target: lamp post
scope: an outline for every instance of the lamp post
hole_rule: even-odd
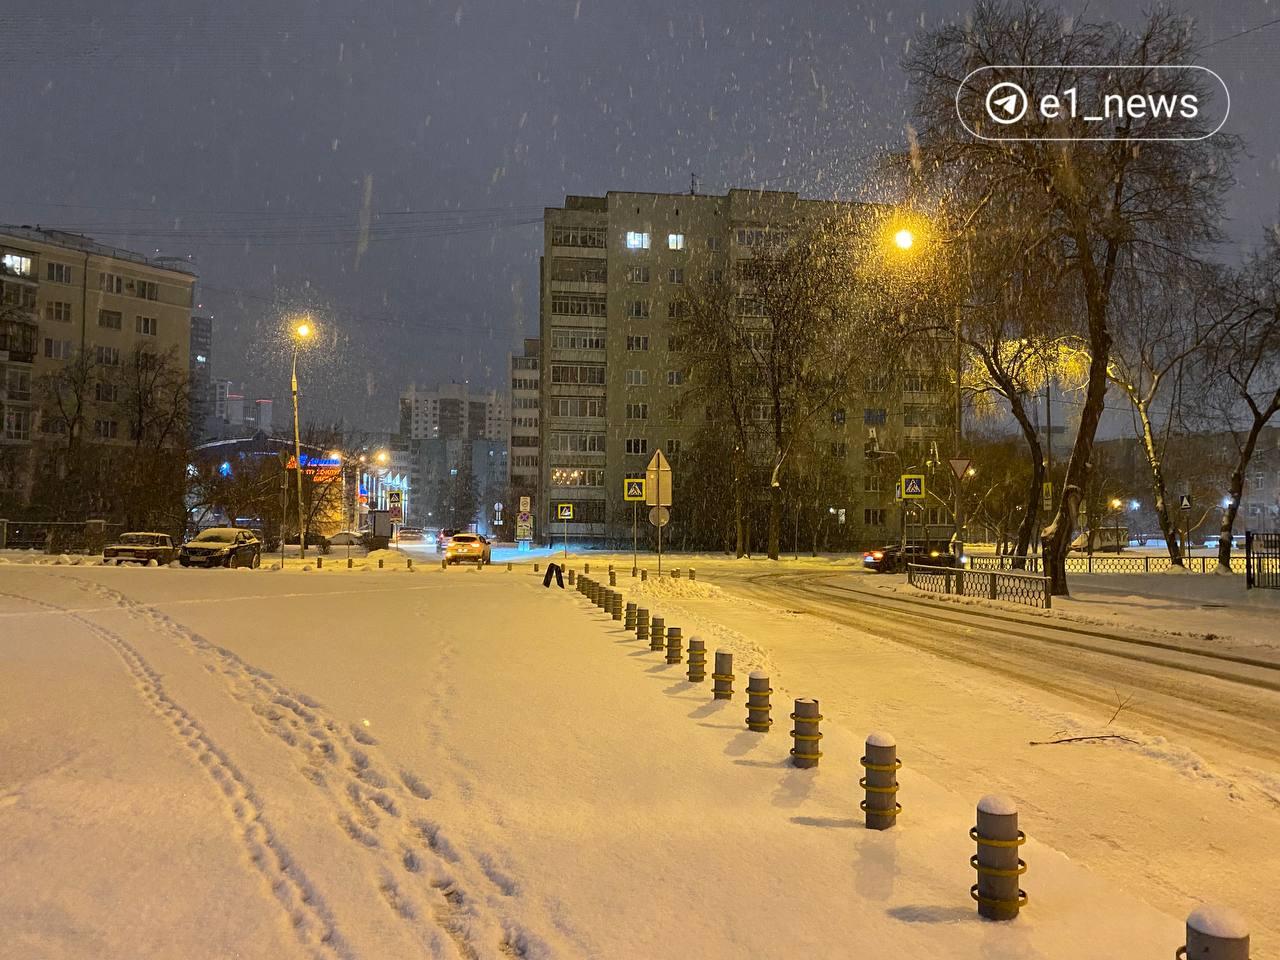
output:
[[[304,319],[295,324],[291,331],[293,345],[291,385],[295,456],[297,502],[301,558],[305,560],[306,536],[302,488],[302,465],[300,453],[299,402],[297,368],[298,353],[301,346],[310,340],[314,332],[313,326],[308,320]]]

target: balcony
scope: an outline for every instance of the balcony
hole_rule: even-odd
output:
[[[12,316],[0,318],[0,354],[7,354],[7,359],[12,362],[33,363],[37,351],[38,337],[38,327],[34,322],[18,319]]]

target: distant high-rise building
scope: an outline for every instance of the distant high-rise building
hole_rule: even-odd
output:
[[[510,355],[510,437],[509,441],[511,501],[508,510],[513,513],[518,511],[520,496],[530,497],[535,511],[538,503],[539,467],[540,373],[539,364],[540,342],[537,338],[524,339],[522,355]]]
[[[212,411],[212,377],[213,321],[212,317],[192,315],[191,322],[188,375],[189,398],[193,435],[202,436],[204,431],[204,422]]]

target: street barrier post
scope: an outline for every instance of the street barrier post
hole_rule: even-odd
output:
[[[715,668],[713,674],[713,698],[717,700],[732,700],[733,670],[733,652],[718,649],[715,653]]]
[[[748,713],[746,719],[748,729],[755,732],[768,732],[772,724],[770,696],[772,692],[767,674],[754,670],[749,676],[746,692]]]
[[[819,700],[800,697],[794,701],[794,711],[791,715],[794,725],[792,732],[794,746],[790,749],[793,765],[799,768],[811,768],[817,766],[822,755],[818,745],[822,737],[819,727],[822,716],[819,711]]]
[[[865,797],[860,806],[865,815],[865,825],[868,829],[883,830],[893,827],[902,809],[896,798],[899,787],[895,772],[902,766],[896,755],[896,741],[891,735],[881,732],[873,732],[866,738],[864,755],[860,761],[867,773],[859,782],[865,793]]]
[[[701,637],[690,637],[688,648],[688,663],[687,678],[689,682],[699,683],[705,681],[705,644]]]
[[[979,878],[971,888],[971,897],[977,902],[979,915],[987,919],[1002,921],[1015,919],[1027,900],[1027,894],[1019,888],[1019,878],[1026,872],[1027,866],[1018,856],[1019,848],[1025,841],[1025,836],[1018,828],[1018,813],[1014,801],[1006,796],[991,794],[981,798],[977,806],[977,822],[969,834],[977,845],[977,851],[970,861]]]

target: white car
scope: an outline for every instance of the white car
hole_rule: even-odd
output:
[[[364,535],[356,531],[343,531],[328,537],[328,541],[331,546],[357,546],[362,545]]]

